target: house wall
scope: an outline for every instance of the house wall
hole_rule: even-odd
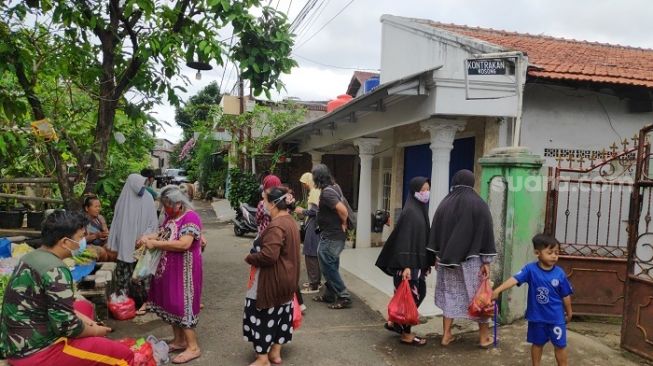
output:
[[[583,89],[575,89],[568,87],[538,84],[529,84],[525,87],[521,135],[521,145],[530,148],[534,153],[545,156],[545,149],[578,149],[595,151],[604,149],[608,150],[614,141],[622,149],[621,141],[626,138],[632,143],[631,138],[645,125],[653,122],[653,113],[628,113],[627,99]],[[547,165],[553,166],[557,163],[552,156],[546,156]]]
[[[431,95],[435,104],[435,114],[446,115],[515,116],[518,110],[517,83],[518,79],[516,75],[496,75],[474,76],[469,78],[469,87],[466,91],[465,76],[467,72],[465,61],[477,54],[502,51],[494,46],[480,42],[471,42],[463,37],[427,26],[414,23],[406,24],[401,20],[392,20],[390,16],[382,18],[381,83],[385,83],[437,67],[433,74],[435,88]]]

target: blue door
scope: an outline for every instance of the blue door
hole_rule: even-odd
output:
[[[404,148],[404,166],[403,189],[402,202],[405,202],[409,192],[409,182],[413,177],[420,176],[431,178],[431,152],[429,144],[411,146]],[[475,137],[454,140],[449,169],[450,178],[459,170],[466,169],[474,171],[475,155]]]

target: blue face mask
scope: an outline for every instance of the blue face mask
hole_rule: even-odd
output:
[[[78,242],[69,238],[68,239],[73,242],[77,243],[79,246],[77,249],[73,250],[66,248],[67,249],[70,251],[72,256],[77,256],[84,252],[87,247],[87,245],[86,238],[84,237]]]

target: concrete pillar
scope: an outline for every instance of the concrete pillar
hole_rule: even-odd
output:
[[[372,161],[374,152],[374,148],[380,144],[381,140],[377,138],[360,138],[353,141],[359,149],[360,165],[360,172],[356,235],[356,248],[366,248],[371,247],[371,201]]]
[[[322,162],[322,159],[323,153],[318,151],[310,151],[309,154],[311,155],[312,165],[314,167]]]
[[[545,177],[542,170],[543,158],[530,152],[527,148],[518,147],[516,148],[499,148],[491,150],[487,155],[479,160],[482,170],[480,189],[481,195],[489,204],[493,219],[495,239],[498,255],[492,267],[492,278],[497,286],[516,273],[526,264],[534,260],[531,237],[544,231],[547,186]],[[500,309],[502,321],[509,323],[524,316],[526,307],[527,291],[526,286],[512,288],[501,295]],[[540,183],[532,185],[526,182]]]
[[[461,121],[427,121],[421,123],[421,130],[430,132],[430,147],[432,151],[431,190],[429,208],[429,218],[432,220],[437,207],[442,200],[449,192],[449,185],[450,179],[449,174],[450,156],[456,133],[464,130],[465,122]]]

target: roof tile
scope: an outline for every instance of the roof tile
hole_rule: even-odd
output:
[[[525,52],[528,56],[530,65],[528,73],[533,77],[566,80],[577,80],[616,84],[632,85],[653,88],[653,50],[594,42],[571,40],[541,35],[535,35],[474,27],[470,27],[424,20],[417,21],[427,25],[494,44],[507,51],[512,50]]]

